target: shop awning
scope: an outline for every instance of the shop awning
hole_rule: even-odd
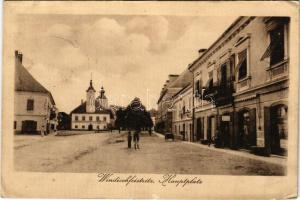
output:
[[[270,43],[269,45],[262,56],[260,60],[262,61],[263,60],[269,57],[270,57],[271,54],[276,47],[279,41],[280,40],[276,40],[276,41]]]

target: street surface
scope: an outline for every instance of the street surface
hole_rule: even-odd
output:
[[[166,141],[162,138],[154,134],[150,136],[144,132],[140,138],[140,150],[127,149],[127,136],[125,132],[120,134],[116,132],[103,132],[101,133],[84,133],[66,136],[58,136],[52,135],[43,137],[36,135],[15,135],[14,159],[15,169],[21,171],[48,172],[78,172],[85,173],[90,172],[94,173],[103,172],[128,173],[170,173],[193,174],[226,175],[285,175],[285,165],[281,164],[270,163],[257,159],[220,152],[183,142],[179,141]],[[283,163],[285,163],[285,159],[281,158]],[[65,132],[66,135],[70,132]]]

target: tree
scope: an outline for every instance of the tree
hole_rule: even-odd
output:
[[[125,124],[126,124],[125,122],[126,110],[124,110],[121,108],[119,108],[116,112],[116,119],[115,123],[116,129],[117,127],[120,131],[121,128],[126,128]]]
[[[140,99],[136,97],[131,102],[126,108],[127,109],[121,110],[119,109],[116,114],[117,117],[116,122],[116,126],[126,128],[130,130],[136,130],[147,129],[152,128],[153,124],[150,113],[146,110],[145,106],[141,103]]]
[[[57,129],[60,130],[69,130],[71,127],[71,117],[67,114],[64,112],[59,112],[57,117],[58,121]]]

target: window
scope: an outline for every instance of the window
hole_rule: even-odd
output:
[[[200,82],[198,79],[195,83],[195,95],[196,97],[199,96],[200,92]]]
[[[78,116],[75,116],[75,121],[78,121]]]
[[[93,119],[93,117],[91,115],[89,118],[89,121],[92,121]]]
[[[208,83],[207,88],[212,88],[213,86],[213,71],[210,71],[209,74],[209,79],[207,85]]]
[[[240,80],[244,78],[246,78],[247,74],[247,49],[244,50],[238,54],[238,63],[237,67],[238,71],[238,79]]]
[[[99,131],[100,128],[98,124],[97,128]]]
[[[85,127],[85,125],[82,125],[83,130]]]
[[[85,121],[85,116],[82,116],[82,121]]]
[[[221,76],[220,85],[224,87],[226,86],[227,80],[227,65],[225,62],[222,66],[221,64]]]
[[[78,127],[76,124],[75,126],[76,130]]]
[[[106,121],[106,117],[103,117],[103,121]]]
[[[14,121],[14,129],[18,128],[17,127],[17,123],[18,122]]]
[[[98,115],[96,118],[97,121],[100,121],[100,119]]]
[[[32,99],[28,99],[27,102],[27,111],[33,111],[34,109],[34,100]]]
[[[270,46],[271,50],[270,55],[270,64],[273,65],[283,60],[284,60],[284,27],[285,26],[281,25],[276,28],[270,31]]]

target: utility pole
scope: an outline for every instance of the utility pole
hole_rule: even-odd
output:
[[[194,142],[194,130],[195,130],[194,126],[195,110],[195,102],[194,104],[195,98],[195,91],[194,76],[194,72],[189,69],[188,68],[189,72],[193,73],[192,74],[192,129],[190,137],[190,141],[193,142]]]

